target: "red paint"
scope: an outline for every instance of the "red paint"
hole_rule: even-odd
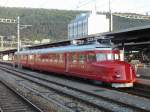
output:
[[[96,54],[106,54],[106,55],[111,53],[113,55],[117,54],[119,59],[119,50],[98,50],[96,51],[77,52],[71,53],[56,53],[58,54],[53,53],[41,54],[27,55],[21,57],[20,62],[22,65],[23,66],[28,67],[33,69],[37,69],[42,71],[46,71],[59,73],[68,75],[72,75],[78,77],[94,80],[112,83],[128,83],[135,82],[136,78],[135,72],[131,65],[125,62],[117,60],[108,60],[108,56],[106,59],[107,60],[99,61],[95,61],[97,60],[93,58],[93,61],[87,58],[90,53],[91,55],[89,56],[96,56]],[[83,58],[85,55],[85,59],[83,61],[79,60],[79,58],[81,59],[82,58],[81,55],[84,55]],[[74,55],[74,58],[71,57]],[[74,60],[74,61],[71,60],[75,59]],[[15,63],[17,63],[16,60]]]

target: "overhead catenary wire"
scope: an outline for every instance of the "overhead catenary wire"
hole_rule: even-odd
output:
[[[78,8],[82,7],[86,5],[87,5],[93,1],[93,0],[86,1],[82,2],[79,0],[77,7]]]

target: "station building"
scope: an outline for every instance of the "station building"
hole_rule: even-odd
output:
[[[105,14],[88,13],[87,13],[83,13],[79,15],[73,20],[68,24],[68,39],[73,39],[82,37],[88,35],[99,33],[108,32],[109,30],[109,20]]]

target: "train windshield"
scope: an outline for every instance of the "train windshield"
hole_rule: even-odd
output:
[[[96,56],[97,61],[101,61],[112,60],[119,60],[119,55],[115,53],[116,54],[110,53],[105,53],[107,54],[101,53],[97,53]]]

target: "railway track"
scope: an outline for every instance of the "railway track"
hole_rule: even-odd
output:
[[[130,94],[142,97],[150,99],[150,88],[149,90],[150,87],[145,87],[145,85],[143,85],[135,84],[133,88],[129,88],[117,89],[117,90],[121,92],[125,92]]]
[[[147,98],[150,98],[150,92],[149,88],[150,88],[149,86],[143,85],[136,83],[133,88],[127,88],[119,89],[121,88],[117,89],[115,87],[115,89],[107,87],[109,88],[107,89],[117,90],[121,92],[124,92],[134,95]],[[9,65],[8,63],[7,65]],[[149,78],[150,78],[150,77],[149,76]]]
[[[42,110],[38,108],[38,107],[33,104],[28,100],[13,89],[10,87],[11,86],[2,81],[0,81],[0,112],[42,112]]]
[[[150,79],[150,76],[146,76],[145,74],[145,76],[143,75],[139,77],[145,79]]]
[[[81,101],[87,104],[104,111],[116,111],[120,112],[125,111],[132,112],[136,111],[145,112],[149,112],[150,110],[146,110],[146,109],[131,105],[121,102],[105,97],[94,94],[87,91],[84,91],[80,89],[71,87],[69,86],[63,85],[56,82],[50,81],[46,79],[30,74],[22,72],[22,71],[15,70],[11,68],[3,67],[1,65],[0,69],[1,69],[5,71],[15,75],[31,81],[38,84],[50,89],[54,90],[55,91],[64,95],[66,95],[73,98]]]

